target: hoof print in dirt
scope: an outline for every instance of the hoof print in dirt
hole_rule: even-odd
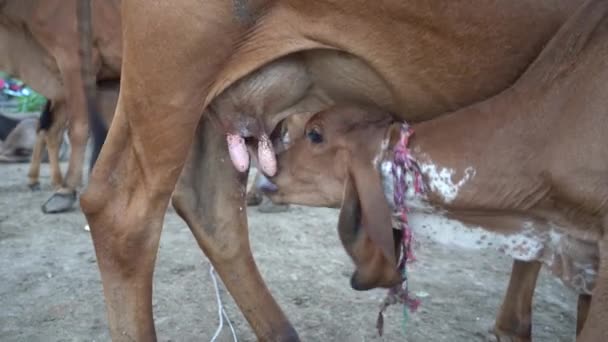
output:
[[[265,198],[262,202],[260,206],[258,207],[258,211],[262,213],[278,213],[285,212],[289,211],[289,207],[291,207],[287,204],[283,205],[284,204],[276,204],[269,200],[270,199]]]
[[[59,213],[66,212],[72,210],[77,198],[76,192],[74,192],[67,194],[55,192],[42,206],[42,211],[47,214],[54,213]]]
[[[40,191],[41,187],[39,182],[35,182],[37,183],[28,184],[29,189],[32,191]]]

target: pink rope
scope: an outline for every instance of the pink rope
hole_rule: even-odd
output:
[[[411,312],[415,312],[420,304],[420,300],[410,295],[408,286],[407,267],[407,263],[416,261],[411,247],[412,241],[412,231],[409,225],[408,216],[409,210],[406,204],[406,197],[408,190],[408,185],[406,177],[409,173],[413,179],[413,186],[415,194],[421,194],[425,191],[420,170],[408,147],[410,137],[415,133],[407,123],[403,123],[401,127],[400,139],[393,149],[393,156],[392,173],[394,181],[394,200],[395,206],[398,216],[398,226],[402,233],[400,257],[397,268],[401,274],[401,283],[390,289],[387,295],[381,305],[377,323],[377,327],[380,337],[383,332],[383,313],[389,305],[398,303],[403,304]]]

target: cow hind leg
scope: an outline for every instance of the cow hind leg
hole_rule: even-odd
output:
[[[70,121],[70,125],[68,132],[71,148],[68,163],[68,169],[66,174],[65,181],[55,192],[42,206],[43,213],[60,213],[72,210],[77,198],[77,188],[81,185],[82,179],[82,169],[84,165],[84,161],[86,146],[88,135],[88,123],[82,121],[87,119],[80,118],[77,114]],[[49,158],[51,159],[51,166],[56,165],[53,174],[60,174],[59,167],[59,152],[61,144],[61,134],[59,134],[59,142],[56,147],[52,144],[50,140],[46,140],[49,147]],[[52,161],[56,156],[56,162]]]
[[[63,180],[60,164],[60,152],[63,141],[63,136],[67,121],[67,115],[65,105],[59,104],[53,109],[53,120],[46,137],[47,147],[51,172],[51,183],[56,190],[61,187]]]
[[[57,103],[53,109],[53,118],[48,128],[46,135],[46,140],[51,177],[51,183],[56,192],[41,206],[44,213],[60,213],[71,209],[76,201],[76,195],[75,191],[67,190],[63,187],[64,181],[60,165],[60,153],[63,140],[63,136],[66,126],[68,120],[67,107],[64,103]],[[73,154],[71,153],[69,163],[72,163]]]
[[[143,0],[131,0],[122,3],[123,34],[123,57],[120,99],[107,138],[91,175],[87,189],[81,198],[81,205],[90,227],[102,280],[112,341],[156,341],[152,310],[152,275],[164,214],[191,147],[196,129],[203,111],[205,92],[232,51],[237,37],[248,29],[244,26],[240,29],[232,14],[232,3],[224,1],[183,0],[177,5],[171,1],[161,1],[152,6]],[[248,276],[252,262],[243,228],[246,223],[244,210],[237,218],[225,216],[217,223],[216,236],[193,228],[201,241],[210,236],[202,245],[206,247],[224,280],[235,293],[234,297],[243,301],[243,296],[263,298],[269,296],[268,291],[254,292],[262,287],[233,289],[241,280],[248,285],[262,282],[257,272]],[[214,214],[224,205],[235,205],[226,196],[242,197],[218,186],[210,188],[209,200],[216,199],[219,205],[210,205]],[[284,322],[273,305],[269,307],[248,307],[247,317],[257,316],[259,321],[275,319],[280,323]],[[204,170],[196,176],[206,180],[207,173],[217,176],[218,169],[232,176],[232,181],[238,183],[229,164],[221,167],[218,160],[209,160],[206,166],[213,171]],[[254,330],[273,337],[269,330],[277,325],[271,322],[266,325],[253,320]],[[194,214],[183,214],[192,226],[196,223]],[[159,41],[168,44],[165,49],[158,50]],[[224,178],[211,178],[207,184]],[[226,265],[235,265],[233,270],[226,269]],[[217,245],[210,247],[209,241],[216,241]],[[235,212],[233,208],[223,208],[228,212]],[[227,149],[224,141],[220,149]],[[182,206],[182,214],[189,211]]]
[[[508,288],[499,312],[493,331],[498,341],[527,342],[531,341],[532,323],[532,302],[537,280],[542,264],[536,261],[529,262],[514,260]]]
[[[28,186],[32,191],[36,191],[40,189],[39,177],[40,169],[42,158],[43,151],[46,145],[46,130],[40,129],[37,133],[36,140],[32,154],[28,174]]]
[[[231,163],[222,132],[218,132],[214,126],[203,122],[199,130],[188,162],[181,177],[173,197],[173,204],[177,212],[187,223],[201,247],[212,263],[238,305],[260,340],[267,341],[298,341],[298,336],[268,290],[254,262],[249,243],[245,204],[246,176],[237,174]],[[207,166],[213,161],[218,167],[211,169]]]

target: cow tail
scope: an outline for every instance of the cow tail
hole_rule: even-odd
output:
[[[90,163],[90,170],[92,170],[101,150],[107,134],[107,128],[102,119],[97,100],[97,94],[96,73],[93,66],[93,62],[92,41],[93,37],[92,26],[92,17],[91,0],[81,0],[77,2],[77,14],[79,37],[79,43],[81,62],[81,75],[83,82],[89,125],[93,142],[93,146]]]

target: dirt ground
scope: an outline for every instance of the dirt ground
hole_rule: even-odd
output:
[[[288,213],[263,214],[249,207],[250,236],[255,258],[269,287],[304,341],[488,341],[487,330],[492,324],[507,284],[511,260],[492,251],[478,252],[451,249],[425,241],[418,241],[417,252],[418,261],[410,268],[411,290],[424,297],[420,311],[410,316],[405,333],[402,326],[402,309],[396,306],[390,307],[385,318],[385,336],[378,337],[375,328],[378,305],[385,291],[355,292],[348,286],[352,265],[339,243],[336,231],[337,210],[292,207]],[[67,214],[43,215],[39,207],[50,194],[48,164],[42,167],[43,192],[31,192],[26,185],[27,164],[9,165],[0,165],[0,341],[109,341],[100,280],[89,232],[83,230],[86,221],[79,210]],[[173,211],[169,210],[166,218],[155,275],[154,311],[159,341],[209,341],[218,325],[217,307],[208,261],[199,249],[187,227]],[[574,341],[576,296],[555,279],[543,272],[536,292],[534,310],[534,341]],[[234,325],[240,341],[254,341],[255,337],[227,292],[222,288],[221,293],[228,314]],[[219,341],[232,341],[229,329],[224,328]]]

